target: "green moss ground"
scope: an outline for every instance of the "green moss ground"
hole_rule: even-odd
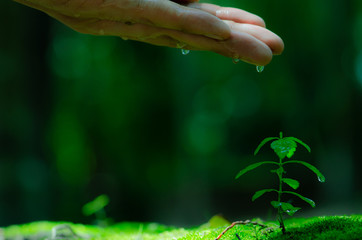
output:
[[[131,223],[127,222],[116,224],[107,228],[78,224],[59,222],[35,222],[27,224],[12,226],[3,228],[3,234],[7,240],[17,239],[51,239],[52,229],[57,226],[61,226],[56,233],[56,239],[87,239],[96,240],[100,239],[109,240],[198,240],[213,240],[228,226],[209,226],[214,224],[207,223],[199,227],[189,229],[170,227],[154,223]],[[316,240],[320,239],[357,240],[362,240],[362,215],[354,215],[351,216],[316,217],[305,219],[300,218],[296,219],[290,219],[285,221],[287,231],[287,235],[282,235],[278,227],[274,232],[268,233],[264,233],[251,226],[237,225],[222,236],[221,240],[238,240],[236,233],[243,240],[267,239],[274,240],[284,240],[288,239],[299,240],[306,240],[311,239]],[[262,222],[269,227],[277,227],[276,222]],[[77,235],[73,236],[72,231]],[[5,239],[1,235],[0,239]],[[255,237],[257,232],[258,238]]]

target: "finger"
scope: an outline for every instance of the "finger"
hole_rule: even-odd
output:
[[[256,65],[266,65],[272,60],[272,52],[266,43],[245,32],[237,31],[233,30],[229,39],[223,41],[219,41],[206,37],[198,35],[186,33],[170,29],[166,29],[142,24],[129,25],[121,23],[116,24],[111,21],[99,21],[99,22],[91,24],[90,28],[94,28],[95,25],[98,30],[93,30],[96,35],[100,28],[105,35],[116,35],[122,33],[124,37],[135,40],[150,43],[155,45],[173,47],[181,47],[192,50],[197,50],[212,51],[231,58],[237,58]]]
[[[267,29],[262,27],[250,24],[245,24],[235,23],[231,21],[225,21],[230,27],[234,31],[247,33],[265,43],[272,50],[273,54],[278,55],[282,53],[284,49],[284,45],[283,41],[279,36]]]
[[[260,17],[256,15],[240,9],[235,8],[223,7],[218,6],[213,4],[201,3],[191,3],[186,5],[189,7],[194,8],[205,11],[223,20],[228,20],[240,23],[245,23],[257,25],[263,27],[265,27],[265,23],[263,19]]]
[[[178,30],[184,32],[201,35],[220,40],[227,39],[230,35],[230,29],[225,23],[215,16],[207,12],[192,8],[186,7],[170,1],[149,1],[141,1],[145,3],[139,8],[142,8],[142,18],[147,20],[139,23],[143,23],[169,29]]]
[[[230,38],[224,41],[218,41],[208,38],[200,36],[182,33],[175,31],[169,33],[173,38],[178,40],[183,43],[188,44],[183,48],[193,50],[202,50],[215,52],[224,56],[235,59],[236,58],[252,64],[265,66],[271,61],[272,57],[272,52],[268,46],[263,42],[251,35],[247,33],[235,31],[232,30]]]

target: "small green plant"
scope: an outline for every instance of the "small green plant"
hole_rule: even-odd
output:
[[[108,226],[112,221],[112,219],[106,217],[106,214],[104,209],[109,203],[109,198],[107,195],[103,194],[91,201],[87,203],[83,206],[82,211],[85,216],[89,216],[94,214],[96,218],[96,225],[104,227]]]
[[[277,192],[277,200],[270,202],[273,207],[277,209],[277,219],[284,235],[286,231],[283,219],[283,214],[286,213],[291,216],[295,213],[301,208],[293,206],[292,204],[282,201],[282,194],[288,194],[295,195],[309,204],[313,207],[315,207],[315,203],[314,201],[299,194],[293,191],[283,191],[283,183],[287,185],[295,190],[299,187],[299,181],[292,179],[283,177],[285,165],[294,164],[298,164],[303,165],[308,168],[316,174],[320,182],[324,182],[325,178],[319,170],[315,167],[307,162],[294,160],[283,161],[286,157],[291,158],[296,150],[298,143],[304,147],[310,152],[312,151],[309,146],[300,140],[294,137],[283,137],[282,131],[280,133],[280,137],[270,137],[266,138],[259,144],[254,153],[255,156],[263,146],[272,140],[271,147],[279,158],[279,162],[273,161],[265,161],[252,164],[248,166],[242,170],[237,174],[236,179],[248,172],[262,165],[266,164],[270,164],[278,166],[278,168],[270,171],[273,173],[277,174],[279,181],[279,189],[263,189],[256,192],[252,197],[252,201],[254,201],[265,193],[270,192]]]

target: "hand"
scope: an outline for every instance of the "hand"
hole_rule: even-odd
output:
[[[124,38],[148,43],[161,46],[175,47],[193,50],[203,50],[212,51],[231,58],[237,58],[256,65],[265,65],[270,62],[273,53],[278,55],[283,49],[283,42],[279,37],[264,28],[264,23],[262,19],[244,11],[232,8],[224,8],[210,4],[190,3],[194,0],[181,0],[187,5],[181,5],[168,0],[14,0],[42,11],[53,17],[76,31],[87,34],[117,36]]]
[[[186,6],[205,11],[223,20],[231,28],[231,37],[223,41],[219,41],[220,44],[211,43],[209,38],[207,42],[202,42],[202,49],[216,52],[228,57],[237,58],[252,64],[263,66],[270,62],[272,58],[272,55],[278,55],[282,53],[284,49],[284,43],[280,37],[265,28],[265,24],[263,19],[246,11],[234,8],[226,8],[211,4],[190,3]],[[181,1],[189,1],[187,0],[178,0]]]

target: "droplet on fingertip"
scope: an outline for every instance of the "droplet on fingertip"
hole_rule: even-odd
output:
[[[190,50],[185,49],[181,49],[182,54],[185,55],[189,54],[190,52]]]
[[[237,58],[233,58],[232,61],[235,65],[236,64],[241,60]]]
[[[256,69],[258,73],[259,73],[263,72],[264,68],[264,66],[256,66]]]

